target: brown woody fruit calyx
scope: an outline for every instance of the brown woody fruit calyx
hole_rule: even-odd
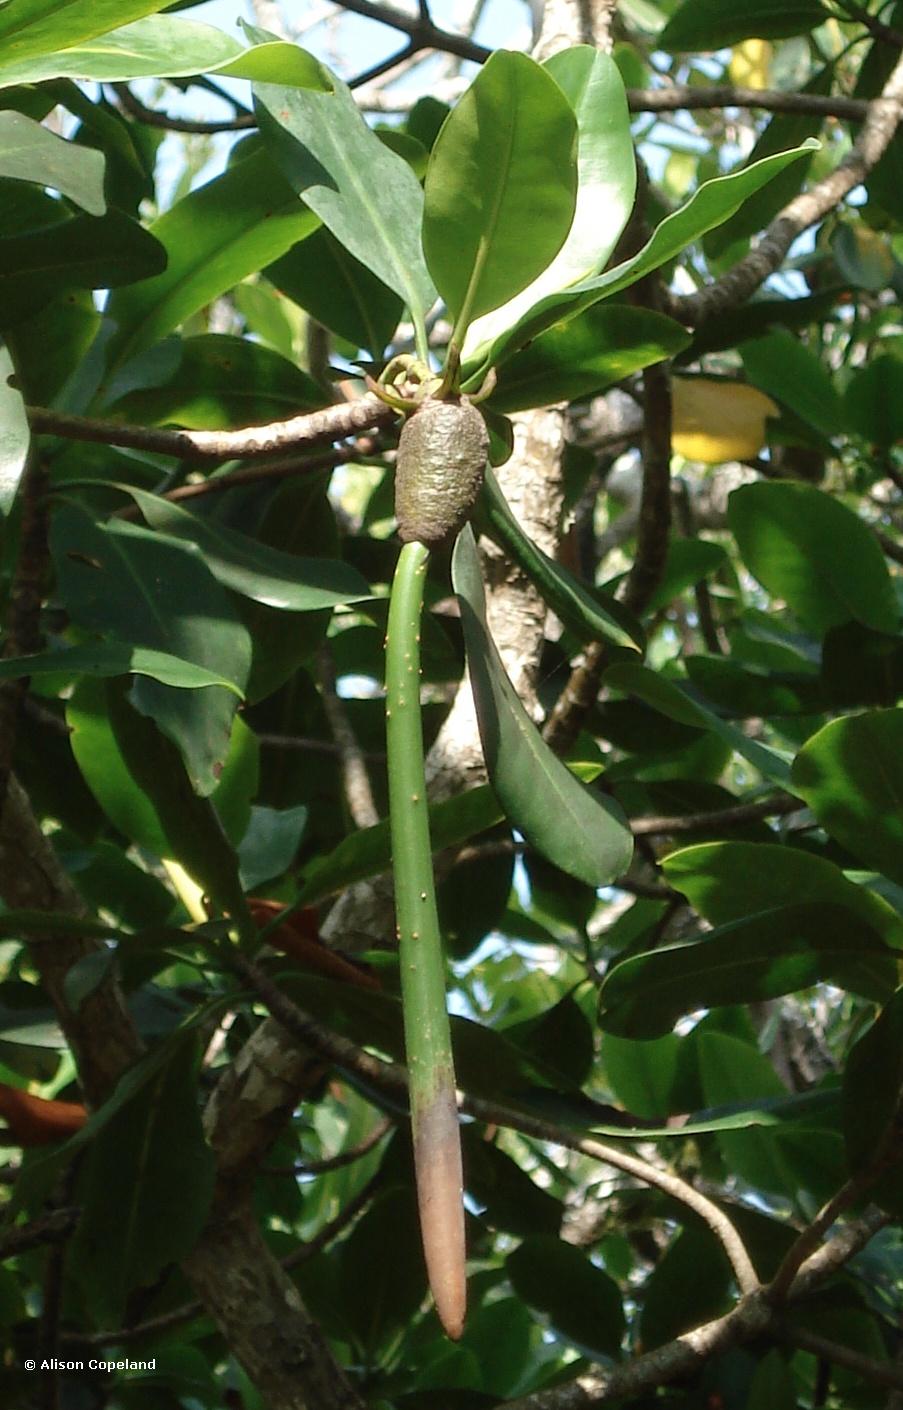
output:
[[[396,461],[395,506],[399,535],[403,542],[418,541],[431,548],[437,547],[458,532],[470,516],[482,484],[488,454],[489,438],[483,416],[466,400],[426,398],[404,425],[400,436]]]

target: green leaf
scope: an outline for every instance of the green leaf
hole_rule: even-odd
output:
[[[119,327],[108,353],[111,370],[159,341],[192,314],[276,258],[317,227],[317,218],[299,202],[266,153],[257,149],[205,185],[191,192],[151,224],[151,231],[166,253],[165,272],[111,298],[108,311]]]
[[[27,463],[30,444],[30,431],[22,395],[9,381],[16,373],[8,349],[0,344],[0,514],[7,515],[11,508]]]
[[[650,1121],[658,1121],[674,1110],[674,1089],[677,1073],[680,1039],[673,1033],[641,1044],[606,1033],[602,1043],[601,1057],[605,1077],[616,1097],[634,1114]]]
[[[621,810],[609,800],[586,790],[545,744],[512,687],[487,628],[484,595],[475,543],[471,529],[465,526],[455,545],[452,568],[453,583],[460,602],[471,685],[474,693],[482,742],[491,784],[508,817],[532,845],[562,870],[594,887],[608,884],[628,867],[633,849],[632,837]]]
[[[295,906],[312,905],[356,882],[387,871],[392,860],[388,821],[384,820],[371,827],[352,832],[329,853],[315,861],[305,872]],[[456,846],[498,824],[505,815],[491,788],[486,784],[429,807],[430,834],[434,853]],[[591,781],[602,771],[598,764],[572,763],[569,767],[576,777]]]
[[[750,38],[779,39],[807,33],[830,17],[820,0],[684,0],[659,36],[657,41],[663,49],[675,52],[718,49],[736,44]]]
[[[430,157],[425,184],[423,246],[430,272],[455,324],[459,344],[472,320],[504,304],[540,274],[562,247],[573,219],[577,186],[576,152],[577,128],[573,110],[556,82],[529,57],[508,50],[494,52],[444,123]]]
[[[632,1038],[658,1037],[669,1032],[681,1015],[720,1005],[754,1002],[807,988],[821,980],[830,980],[855,992],[880,1001],[894,990],[895,957],[875,931],[844,908],[824,903],[802,903],[761,912],[708,932],[703,939],[628,958],[609,971],[600,991],[600,1023],[605,1031]]]
[[[844,412],[846,421],[854,433],[862,437],[868,444],[882,448],[888,448],[903,440],[903,362],[897,357],[885,354],[876,357],[853,373],[847,386],[844,398]]]
[[[15,8],[10,4],[0,10],[0,45],[5,56],[15,61],[68,48],[94,36],[105,34],[116,26],[153,14],[164,8],[167,0],[69,0],[63,7],[55,0],[16,0]]]
[[[103,186],[104,182],[105,160],[103,152],[65,140],[17,111],[0,112],[0,177],[32,182],[43,187],[51,187],[75,202],[90,215],[102,216],[106,209]]]
[[[323,406],[325,398],[323,389],[285,357],[260,344],[229,334],[207,334],[180,340],[180,360],[170,376],[158,385],[136,388],[112,403],[112,414],[125,420],[145,425],[164,423],[194,429],[227,429],[287,418]]]
[[[835,1190],[844,1178],[836,1119],[820,1125],[803,1117],[800,1121],[748,1129],[721,1129],[714,1136],[725,1165],[754,1187],[764,1189],[797,1203],[801,1190],[811,1192],[819,1202]],[[751,1043],[720,1032],[701,1032],[698,1036],[697,1053],[705,1100],[711,1104],[743,1104],[753,1099],[779,1101],[786,1100],[786,1090],[769,1058]]]
[[[663,575],[658,587],[650,599],[647,610],[653,613],[665,607],[688,588],[693,587],[725,565],[727,555],[721,545],[699,538],[672,539],[669,545]]]
[[[61,594],[70,614],[81,626],[135,646],[150,647],[227,676],[237,691],[213,687],[188,693],[140,676],[132,688],[132,700],[141,712],[150,715],[182,752],[194,785],[206,795],[215,787],[220,766],[227,750],[234,713],[248,677],[251,653],[249,638],[230,601],[193,545],[119,521],[103,528],[80,508],[66,503],[53,515],[51,545]]]
[[[889,944],[903,949],[903,920],[882,897],[847,879],[838,866],[828,860],[797,848],[776,844],[726,841],[696,845],[674,852],[661,863],[667,879],[707,921],[718,926],[771,907],[819,900],[847,909],[872,928]]]
[[[828,437],[837,435],[843,428],[842,404],[829,371],[821,360],[797,337],[786,330],[777,330],[764,337],[744,343],[741,354],[748,379],[755,385],[788,407],[804,421]]]
[[[0,87],[66,78],[103,82],[126,81],[139,78],[191,76],[200,73],[214,73],[225,77],[277,82],[329,92],[329,79],[314,57],[294,44],[273,41],[248,50],[224,32],[200,22],[153,15],[104,33],[94,28],[93,35],[27,55],[17,54],[15,40],[4,49],[0,69]],[[143,6],[145,13],[163,5]],[[119,21],[126,6],[120,6]]]
[[[788,165],[814,149],[812,142],[796,150],[771,157],[735,173],[703,183],[685,206],[661,222],[646,245],[633,257],[594,278],[585,279],[565,290],[544,297],[510,329],[496,337],[490,347],[470,356],[465,368],[468,388],[481,380],[486,366],[500,362],[546,329],[564,319],[573,317],[603,299],[609,298],[661,266],[737,210],[749,196],[761,188]]]
[[[576,207],[568,236],[555,257],[524,290],[499,308],[473,322],[464,342],[464,362],[478,361],[499,335],[514,327],[542,298],[598,273],[604,266],[632,210],[636,183],[636,169],[627,104],[621,77],[611,57],[583,44],[552,55],[542,66],[556,81],[574,110],[578,127]]]
[[[376,1360],[387,1342],[394,1342],[416,1313],[426,1293],[426,1282],[414,1191],[409,1187],[390,1189],[373,1203],[338,1250],[343,1293],[342,1312],[366,1358]],[[390,1259],[384,1255],[389,1248],[393,1251]]]
[[[591,1356],[619,1359],[625,1330],[625,1320],[620,1291],[613,1279],[592,1263],[580,1249],[551,1235],[536,1234],[528,1238],[504,1261],[515,1292],[534,1309],[548,1317],[553,1330]]]
[[[473,1127],[465,1127],[462,1132],[467,1191],[483,1210],[482,1217],[491,1227],[522,1237],[534,1234],[556,1235],[564,1213],[560,1202],[536,1184],[515,1161],[495,1144],[477,1133]]]
[[[823,636],[831,627],[853,620],[880,631],[895,633],[900,615],[884,556],[869,529],[854,512],[828,493],[800,483],[759,482],[734,491],[729,498],[728,521],[747,567],[773,596],[783,598],[807,628]]]
[[[225,688],[242,698],[242,693],[234,682],[217,672],[163,651],[133,646],[123,641],[93,643],[25,656],[0,660],[0,679],[52,675],[111,677],[127,674],[146,675],[165,684],[185,689],[218,686]]]
[[[705,242],[705,252],[710,257],[718,258],[735,242],[749,237],[764,229],[802,187],[813,160],[811,154],[807,159],[794,163],[753,196],[733,215],[709,234]],[[807,139],[816,137],[825,121],[824,114],[779,114],[774,115],[767,123],[748,156],[745,165],[800,145]],[[805,94],[826,95],[830,93],[834,77],[834,66],[829,64],[817,71],[801,91]],[[712,323],[721,324],[719,318]]]
[[[415,321],[421,321],[436,297],[420,248],[419,229],[423,198],[419,182],[407,163],[383,144],[366,123],[346,85],[333,76],[334,92],[326,94],[266,84],[255,84],[254,90],[263,136],[295,192],[347,250],[406,303]]]
[[[690,1225],[678,1231],[644,1285],[640,1329],[644,1350],[650,1351],[704,1323],[714,1319],[727,1310],[730,1304],[731,1268],[724,1251],[708,1229]]]
[[[140,788],[126,763],[110,722],[107,693],[102,681],[82,679],[67,703],[66,718],[73,754],[86,784],[107,817],[119,832],[156,857],[173,858],[176,849],[150,796]],[[244,834],[251,812],[250,797],[256,792],[258,751],[256,738],[238,715],[233,723],[230,745],[217,786],[210,797],[228,837],[234,841]],[[161,781],[170,786],[176,781],[168,777]]]
[[[892,1135],[898,1112],[903,1081],[903,989],[898,989],[869,1028],[857,1041],[850,1052],[843,1074],[842,1119],[848,1159],[853,1173],[869,1169],[885,1151],[887,1140]]]
[[[592,307],[574,318],[549,329],[502,365],[490,404],[493,409],[508,413],[532,407],[584,399],[601,391],[649,365],[681,352],[690,344],[691,334],[674,320],[654,311],[620,305]]]
[[[640,699],[667,717],[692,728],[710,731],[715,734],[768,778],[782,786],[789,785],[789,766],[787,760],[774,750],[748,737],[739,729],[690,697],[678,682],[637,663],[620,662],[607,669],[604,678],[609,687]]]
[[[252,600],[274,608],[298,612],[317,611],[371,598],[371,592],[366,580],[351,566],[336,560],[287,554],[254,540],[245,534],[194,514],[169,501],[132,486],[117,483],[116,488],[132,496],[147,521],[155,530],[196,546],[211,574],[224,586]]]
[[[548,604],[565,625],[582,641],[607,640],[619,647],[632,651],[642,651],[644,638],[641,626],[632,620],[616,600],[611,599],[604,605],[599,594],[592,593],[560,564],[548,556],[529,539],[512,513],[491,469],[487,467],[484,479],[483,503],[486,513],[488,531],[535,584]]]
[[[135,1287],[150,1285],[165,1268],[192,1248],[207,1217],[213,1192],[214,1157],[203,1136],[197,1092],[198,1045],[183,1043],[173,1056],[118,1113],[109,1120],[90,1147],[82,1169],[80,1198],[82,1213],[73,1242],[73,1262],[86,1299],[102,1325],[114,1327],[121,1323],[127,1296]]]
[[[859,859],[898,883],[903,885],[903,709],[890,709],[870,712],[831,721],[806,743],[793,764],[792,789],[805,799],[826,831]]]
[[[113,288],[139,281],[147,281],[166,265],[166,252],[154,236],[120,211],[110,210],[102,217],[80,216],[24,234],[0,239],[0,326],[9,326],[44,306],[59,291],[68,288]]]
[[[772,1349],[757,1363],[746,1404],[748,1410],[797,1410],[798,1402],[796,1384],[786,1361],[777,1349]]]
[[[267,279],[325,327],[353,344],[356,349],[366,349],[375,360],[381,358],[398,324],[403,307],[401,299],[356,258],[325,227],[316,231],[263,271]]]

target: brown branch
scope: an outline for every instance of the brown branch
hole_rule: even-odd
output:
[[[490,57],[493,51],[465,36],[444,30],[436,26],[429,17],[421,11],[415,16],[391,6],[374,3],[370,0],[338,0],[340,7],[350,12],[386,25],[408,35],[412,42],[412,49],[430,49],[451,54],[463,59],[482,64]],[[405,51],[397,60],[407,56],[410,51]]]
[[[868,103],[868,114],[851,149],[831,173],[788,204],[770,225],[754,249],[718,280],[696,293],[667,299],[664,311],[692,327],[744,302],[765,280],[779,268],[795,239],[805,230],[822,219],[857,186],[863,182],[887,149],[903,115],[903,59],[902,55],[879,97]]]
[[[369,393],[355,401],[339,403],[283,421],[229,431],[193,431],[139,426],[71,415],[36,406],[26,408],[33,433],[58,436],[65,439],[111,445],[185,458],[228,460],[268,455],[293,448],[325,445],[377,427],[385,427],[394,423],[397,413]]]
[[[250,112],[236,114],[235,118],[220,120],[197,120],[178,117],[149,108],[134,95],[126,83],[113,83],[111,86],[122,110],[146,125],[166,130],[194,134],[212,134],[250,129],[257,126],[256,114]]]
[[[867,1382],[895,1389],[903,1389],[903,1367],[896,1365],[891,1361],[879,1361],[840,1343],[835,1342],[801,1327],[779,1325],[776,1329],[779,1336],[791,1346],[811,1353],[824,1360],[854,1372]]]
[[[630,825],[632,832],[637,836],[694,832],[722,826],[733,827],[774,816],[784,816],[804,809],[807,804],[789,795],[782,795],[774,798],[701,813],[671,816],[649,816],[632,819]]]
[[[269,1167],[262,1173],[272,1175],[319,1175],[343,1168],[358,1161],[375,1148],[387,1133],[393,1128],[394,1124],[388,1117],[378,1122],[366,1136],[352,1147],[333,1156],[307,1161],[301,1161],[292,1166],[280,1167]]]
[[[70,1235],[76,1224],[80,1210],[74,1206],[55,1209],[23,1226],[9,1228],[0,1235],[0,1263],[13,1258],[35,1247],[64,1240]]]
[[[829,96],[722,85],[700,88],[682,84],[656,89],[627,89],[628,106],[632,112],[668,112],[734,108],[754,108],[780,113],[821,115],[860,122],[867,116],[869,105],[867,101],[836,95]]]
[[[672,418],[670,379],[666,364],[658,363],[646,368],[643,375],[645,398],[643,442],[643,479],[637,535],[636,556],[628,577],[623,595],[624,605],[637,616],[644,612],[663,575],[669,545],[672,514],[670,477]]]
[[[376,825],[381,819],[376,805],[364,754],[351,726],[344,704],[338,695],[335,669],[329,645],[324,645],[318,654],[318,670],[321,687],[321,697],[328,724],[339,752],[344,794],[351,817],[356,827],[360,829]]]

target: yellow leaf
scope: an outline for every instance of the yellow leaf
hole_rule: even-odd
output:
[[[728,73],[731,83],[736,86],[762,89],[768,87],[772,52],[772,46],[767,40],[752,38],[734,47],[728,68]]]
[[[703,378],[675,378],[673,386],[672,450],[687,459],[707,464],[717,464],[756,457],[766,443],[766,419],[779,416],[779,409],[773,400],[757,389],[743,383]]]

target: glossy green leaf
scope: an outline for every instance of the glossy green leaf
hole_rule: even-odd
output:
[[[499,308],[473,322],[465,340],[464,359],[467,363],[480,359],[480,349],[491,346],[498,336],[511,328],[544,297],[594,275],[603,268],[629,216],[635,195],[636,170],[629,116],[622,80],[612,58],[584,44],[563,50],[547,59],[542,67],[555,79],[574,111],[578,127],[576,207],[568,236],[556,256],[525,289]]]
[[[229,334],[207,334],[181,340],[181,357],[171,375],[162,383],[128,392],[112,403],[112,414],[127,421],[147,425],[164,423],[192,429],[227,429],[284,419],[324,405],[324,389],[287,359],[263,345]]]
[[[420,248],[419,227],[423,196],[418,180],[404,159],[388,149],[367,125],[347,86],[334,77],[334,92],[328,94],[257,83],[254,89],[263,137],[295,192],[349,252],[404,301],[416,320],[421,320],[436,297]]]
[[[678,52],[693,50],[714,50],[733,45],[750,38],[779,39],[807,33],[830,17],[820,0],[684,0],[657,39],[663,49]]]
[[[638,652],[643,648],[644,638],[641,626],[632,620],[615,599],[603,604],[600,596],[592,593],[562,565],[548,556],[529,539],[513,515],[491,469],[486,468],[483,499],[489,533],[537,586],[549,606],[581,641],[606,640],[619,647]]]
[[[889,944],[903,949],[903,920],[883,898],[847,879],[836,864],[802,849],[776,844],[727,841],[696,845],[676,851],[663,861],[662,868],[669,883],[684,895],[701,916],[716,926],[771,907],[807,902],[825,901],[848,910],[877,932]]]
[[[86,678],[78,684],[66,706],[66,718],[73,752],[81,774],[100,807],[118,831],[156,857],[172,858],[176,849],[150,796],[137,784],[126,763],[110,722],[107,692],[104,682]],[[226,834],[233,842],[243,836],[251,814],[251,799],[257,788],[258,740],[237,715],[222,772],[209,801],[216,809]],[[171,777],[161,781],[169,785],[176,781]]]
[[[691,342],[691,335],[682,325],[660,313],[624,305],[597,306],[558,326],[553,326],[502,365],[490,404],[492,408],[508,413],[532,407],[588,398],[645,367],[681,352]]]
[[[149,226],[166,253],[166,271],[112,297],[108,310],[119,330],[109,350],[109,366],[113,369],[156,343],[192,314],[276,258],[317,227],[317,217],[302,204],[264,151],[252,151],[205,185],[189,193]]]
[[[731,1268],[723,1249],[708,1230],[691,1224],[678,1230],[644,1285],[640,1329],[644,1349],[650,1351],[727,1311],[731,1300]]]
[[[900,616],[887,566],[878,544],[863,521],[835,497],[802,483],[759,482],[734,491],[729,498],[728,522],[747,567],[770,593],[785,600],[807,628],[821,635],[834,626],[853,620],[880,631],[895,632]]]
[[[241,697],[241,692],[234,682],[217,672],[163,651],[133,646],[119,640],[75,646],[28,656],[0,659],[0,680],[24,676],[59,675],[110,677],[126,674],[147,675],[165,684],[186,689],[214,686],[224,687]]]
[[[814,156],[809,156],[787,168],[765,187],[753,195],[730,217],[708,235],[705,241],[706,254],[717,259],[734,243],[749,237],[766,228],[771,221],[800,190],[807,176]],[[807,139],[818,135],[825,121],[824,115],[819,113],[776,113],[769,119],[748,156],[744,165],[800,145]],[[835,69],[829,64],[818,70],[801,91],[806,94],[826,95],[831,92]]]
[[[747,737],[742,731],[689,696],[678,682],[637,663],[620,661],[606,671],[605,680],[609,687],[640,699],[667,717],[692,728],[711,731],[760,771],[763,776],[784,787],[789,784],[789,765],[787,760],[775,750]]]
[[[687,589],[696,585],[725,565],[727,556],[721,545],[701,538],[672,538],[669,545],[661,581],[648,603],[648,611],[654,612],[666,606]]]
[[[68,48],[94,36],[104,34],[117,26],[155,13],[165,8],[166,0],[70,0],[62,7],[57,0],[16,0],[15,10],[11,4],[0,9],[0,47],[8,61],[19,60]]]
[[[792,789],[805,799],[826,831],[867,865],[903,885],[903,708],[867,712],[831,721],[806,743],[793,764]]]
[[[9,513],[26,466],[30,443],[30,430],[21,393],[8,380],[15,375],[15,368],[7,348],[0,345],[0,514],[5,515]]]
[[[844,396],[844,414],[850,429],[871,445],[888,448],[903,440],[903,362],[897,357],[885,354],[876,357],[865,366],[856,370],[851,377]]]
[[[65,140],[25,115],[12,111],[0,112],[0,177],[28,181],[43,187],[51,187],[72,200],[90,215],[102,216],[106,209],[103,187],[105,162],[103,152]]]
[[[356,882],[387,871],[392,860],[388,822],[384,820],[371,827],[350,834],[332,851],[309,867],[303,877],[295,905],[312,905]],[[430,806],[429,821],[433,850],[437,853],[460,844],[501,822],[505,814],[490,786],[482,785]],[[602,772],[599,764],[572,763],[569,767],[575,777],[590,781]]]
[[[296,612],[315,611],[369,598],[371,594],[366,580],[351,566],[336,560],[287,554],[217,522],[192,513],[181,506],[135,487],[120,484],[115,487],[132,496],[148,523],[159,532],[197,546],[210,573],[224,586],[252,600],[268,606]]]
[[[803,1190],[820,1202],[840,1186],[845,1176],[841,1146],[833,1114],[822,1124],[803,1115],[799,1123],[792,1121],[768,1127],[716,1131],[715,1140],[726,1166],[755,1188],[767,1190],[796,1203]],[[697,1055],[705,1100],[712,1105],[741,1105],[754,1099],[780,1102],[786,1098],[786,1088],[776,1073],[772,1061],[753,1044],[726,1033],[704,1031],[698,1034]]]
[[[400,319],[403,305],[399,295],[377,278],[325,228],[316,231],[262,272],[273,284],[325,327],[377,359],[381,358]]]
[[[250,668],[250,640],[230,601],[193,545],[120,521],[103,528],[77,506],[66,503],[53,515],[51,545],[61,595],[73,619],[82,627],[126,643],[162,651],[227,676],[238,692],[213,687],[188,693],[140,676],[132,688],[132,701],[141,712],[150,715],[182,752],[194,785],[206,795],[213,790],[228,746],[232,720]]]
[[[602,1067],[607,1082],[617,1098],[635,1115],[650,1121],[658,1121],[674,1110],[674,1088],[676,1083],[680,1038],[671,1034],[639,1044],[608,1033],[603,1039],[601,1053]]]
[[[110,1119],[88,1150],[82,1170],[81,1217],[73,1242],[73,1260],[85,1298],[102,1325],[118,1326],[122,1320],[127,1295],[136,1287],[152,1283],[164,1268],[192,1249],[207,1216],[214,1190],[214,1156],[203,1135],[197,1092],[198,1046],[183,1043],[167,1064],[152,1077],[141,1092]]]
[[[588,1354],[619,1360],[625,1329],[625,1320],[620,1291],[613,1279],[590,1261],[580,1249],[552,1235],[537,1234],[527,1238],[506,1260],[507,1272],[517,1294],[537,1311],[547,1316],[553,1330]]]
[[[485,366],[500,362],[546,329],[564,319],[571,318],[603,299],[609,298],[661,266],[737,210],[748,197],[768,182],[789,164],[812,150],[814,144],[809,143],[793,151],[770,157],[741,171],[704,183],[684,206],[661,222],[648,242],[635,256],[593,278],[585,279],[563,291],[545,296],[509,330],[495,338],[490,346],[470,356],[465,367],[468,385],[481,380]]]
[[[573,221],[577,186],[576,150],[577,132],[575,113],[556,82],[528,56],[510,51],[497,51],[486,63],[445,122],[431,154],[425,184],[423,246],[430,272],[455,324],[459,343],[473,319],[501,306],[531,283],[559,253]]]
[[[377,1358],[387,1342],[394,1342],[416,1313],[426,1293],[426,1281],[418,1228],[417,1206],[413,1189],[409,1185],[386,1190],[354,1225],[352,1233],[336,1252],[340,1260],[343,1290],[342,1313],[367,1358]],[[391,1257],[384,1256],[391,1247]]]
[[[749,381],[788,407],[804,421],[827,436],[837,435],[843,428],[842,404],[829,371],[822,360],[788,330],[776,330],[766,336],[743,343],[741,354]]]
[[[59,291],[68,288],[115,288],[138,281],[148,281],[164,267],[167,253],[153,235],[120,211],[110,210],[102,217],[80,216],[24,234],[0,239],[0,326],[8,326],[45,305]]]
[[[473,533],[465,526],[455,545],[452,568],[453,583],[460,602],[471,685],[474,693],[483,749],[492,786],[509,819],[535,848],[561,869],[592,886],[606,885],[626,869],[632,856],[633,842],[626,820],[617,805],[582,786],[545,744],[512,687],[487,628],[483,587]]]
[[[884,1149],[894,1127],[903,1086],[903,989],[899,989],[885,1005],[871,1026],[857,1041],[849,1054],[843,1074],[842,1119],[847,1151],[851,1169],[855,1172],[867,1169]]]
[[[557,1234],[563,1215],[562,1204],[546,1190],[540,1188],[515,1161],[494,1143],[487,1140],[472,1127],[465,1127],[462,1131],[467,1190],[475,1202],[482,1207],[482,1217],[491,1227],[522,1237],[537,1234]]]
[[[665,947],[626,959],[608,972],[600,991],[600,1023],[605,1031],[632,1038],[658,1037],[670,1031],[679,1017],[703,1008],[763,1000],[804,989],[825,978],[872,999],[883,999],[894,990],[895,957],[875,931],[844,908],[825,903],[804,903],[774,908],[714,929],[698,941]]]
[[[95,35],[27,55],[17,54],[15,39],[2,48],[0,63],[0,87],[66,78],[103,82],[127,81],[140,78],[189,76],[201,73],[295,85],[329,92],[329,79],[314,57],[294,44],[273,41],[248,50],[227,34],[207,24],[155,14],[107,32],[93,31]],[[161,9],[163,5],[145,6],[144,11]],[[123,18],[124,4],[116,20]]]
[[[557,83],[529,56],[501,50],[492,56],[446,120],[430,155],[423,210],[423,245],[430,272],[455,324],[458,343],[473,320],[505,303],[535,279],[562,247],[574,216],[577,188],[576,144],[577,126],[573,110]]]
[[[797,1410],[798,1400],[796,1384],[790,1369],[780,1351],[772,1349],[757,1364],[747,1400],[747,1410]]]

